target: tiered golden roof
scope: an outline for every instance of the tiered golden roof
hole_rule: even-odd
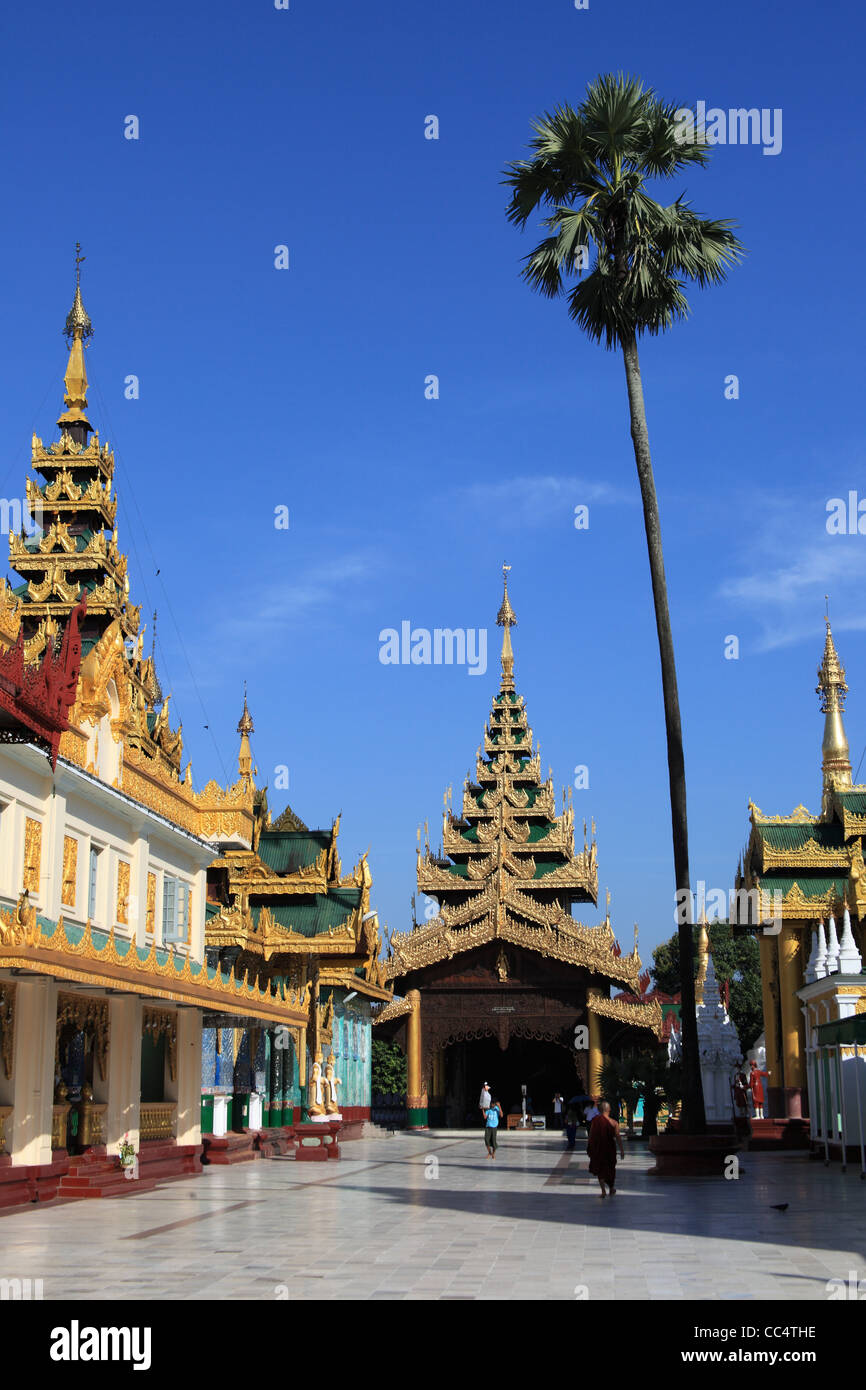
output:
[[[822,746],[822,810],[817,816],[801,804],[788,816],[766,815],[749,800],[751,831],[735,879],[737,891],[757,895],[758,909],[744,901],[739,907],[741,920],[746,909],[765,920],[780,916],[786,922],[812,925],[847,906],[856,920],[866,915],[866,875],[863,868],[863,838],[866,834],[866,784],[853,785],[848,741],[842,718],[848,689],[843,668],[835,646],[829,619],[825,619],[826,629],[823,658],[818,670],[817,692],[825,719]]]
[[[64,327],[69,344],[63,411],[59,418],[60,439],[47,445],[34,434],[32,442],[32,468],[42,479],[27,478],[26,499],[38,527],[33,535],[10,534],[10,565],[25,581],[14,591],[4,583],[0,592],[0,642],[11,646],[23,626],[26,660],[34,663],[57,637],[83,592],[87,591],[87,608],[82,630],[82,660],[76,700],[69,714],[70,729],[61,736],[60,755],[94,775],[109,776],[114,786],[184,829],[205,838],[252,838],[254,790],[250,776],[242,771],[238,782],[227,789],[212,781],[195,793],[189,764],[182,772],[183,729],[172,727],[167,700],[163,700],[153,658],[144,656],[140,608],[130,602],[127,557],[120,551],[116,529],[117,499],[113,493],[114,455],[107,443],[102,445],[88,418],[85,347],[94,332],[80,293],[81,254],[77,246],[75,297]],[[100,741],[117,744],[118,757],[108,760],[112,773],[105,774],[106,759],[99,757]]]
[[[564,802],[557,816],[552,778],[541,782],[539,753],[534,751],[523,698],[514,692],[513,655],[510,631],[517,621],[508,593],[506,565],[503,601],[496,620],[504,629],[501,662],[501,679],[477,758],[475,780],[465,782],[460,815],[445,811],[441,850],[433,854],[428,842],[418,853],[417,880],[421,892],[437,901],[439,912],[431,921],[392,937],[386,977],[400,980],[416,970],[498,939],[636,988],[641,965],[636,946],[632,955],[620,955],[608,917],[602,927],[584,927],[570,914],[573,902],[596,904],[598,892],[597,849],[594,836],[575,854],[573,806]]]
[[[393,997],[385,979],[378,914],[370,908],[372,879],[366,855],[344,876],[338,849],[339,816],[328,831],[311,831],[287,808],[275,823],[271,820],[266,791],[256,791],[251,849],[226,849],[208,869],[209,906],[206,924],[206,946],[214,962],[230,963],[235,971],[264,983],[269,980],[312,981],[312,1001],[318,1006],[320,990],[338,985],[380,1001]],[[239,728],[245,740],[254,727],[245,703]]]

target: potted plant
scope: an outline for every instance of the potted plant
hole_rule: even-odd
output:
[[[134,1167],[136,1159],[136,1152],[133,1145],[129,1140],[128,1132],[124,1136],[119,1146],[119,1152],[120,1164],[122,1168],[127,1169]]]

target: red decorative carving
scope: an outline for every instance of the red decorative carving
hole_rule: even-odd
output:
[[[67,716],[76,696],[81,656],[80,625],[86,610],[86,593],[69,615],[59,652],[55,653],[53,644],[49,641],[40,664],[25,664],[23,626],[14,646],[0,653],[0,740],[7,742],[34,742],[48,751],[53,770],[56,766],[61,734],[69,728]]]

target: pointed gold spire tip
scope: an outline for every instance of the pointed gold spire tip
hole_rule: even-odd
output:
[[[510,635],[510,629],[518,623],[510,602],[507,586],[508,573],[512,567],[507,564],[502,564],[504,591],[503,600],[497,615],[497,625],[504,627],[502,651],[501,656],[502,670],[501,691],[514,692],[513,663],[513,653]]]

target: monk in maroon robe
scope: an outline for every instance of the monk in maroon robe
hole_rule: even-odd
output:
[[[610,1195],[615,1195],[616,1153],[618,1145],[620,1158],[624,1160],[624,1151],[618,1123],[610,1118],[610,1103],[604,1100],[600,1106],[600,1113],[593,1119],[590,1129],[587,1150],[590,1161],[589,1168],[590,1173],[597,1177],[600,1185],[602,1199],[607,1196],[605,1184],[610,1188]]]

